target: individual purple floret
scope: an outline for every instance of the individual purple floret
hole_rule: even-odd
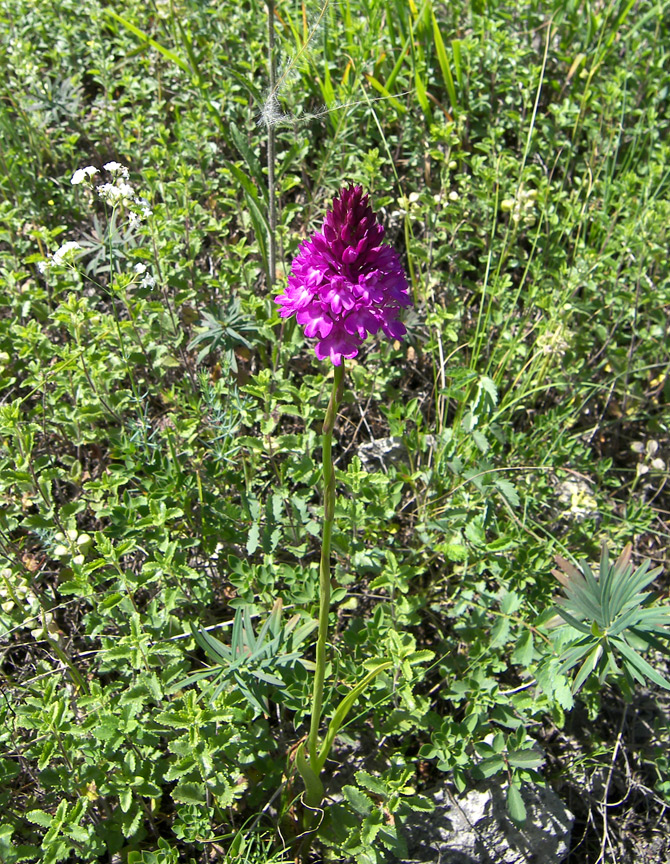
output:
[[[383,241],[384,231],[360,186],[351,186],[340,191],[325,219],[322,230],[303,243],[294,261],[285,292],[274,299],[281,307],[279,315],[287,318],[294,314],[309,338],[319,338],[314,352],[320,360],[329,358],[334,365],[341,365],[343,357],[354,358],[364,340],[381,329],[389,339],[401,339],[407,329],[398,319],[401,309],[412,305],[404,272],[397,252]]]

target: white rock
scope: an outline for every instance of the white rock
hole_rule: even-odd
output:
[[[416,813],[403,824],[403,832],[407,840],[410,856],[402,864],[503,864],[560,864],[569,852],[571,830],[574,818],[554,791],[549,788],[525,784],[521,791],[527,810],[527,819],[523,825],[517,825],[508,816],[506,806],[506,786],[489,784],[467,792],[464,796],[455,797],[443,786],[432,794],[424,793],[434,801],[436,808],[432,813]]]

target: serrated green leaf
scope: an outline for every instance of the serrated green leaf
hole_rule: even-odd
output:
[[[121,821],[121,828],[123,835],[127,838],[132,837],[138,830],[143,817],[143,811],[139,806],[126,812]]]
[[[510,481],[502,479],[496,479],[494,482],[495,487],[500,491],[510,506],[517,509],[521,503],[519,496],[513,483]]]
[[[120,807],[123,813],[127,813],[131,806],[133,797],[133,791],[131,787],[127,787],[119,790],[119,801]]]
[[[420,812],[434,812],[436,804],[427,797],[420,795],[410,795],[402,797],[402,804],[410,809],[410,810]]]
[[[25,818],[30,822],[47,828],[51,826],[54,817],[42,810],[38,809],[34,809],[29,811],[25,814]]]
[[[508,642],[510,633],[510,622],[509,618],[500,616],[498,618],[491,631],[490,648],[497,648],[504,645]]]
[[[486,542],[485,532],[481,524],[477,519],[474,519],[468,523],[465,529],[465,536],[476,546],[484,546]]]
[[[372,809],[372,802],[366,793],[356,787],[349,785],[345,785],[342,790],[343,795],[354,810],[361,815],[366,816]]]
[[[202,804],[206,802],[206,794],[204,785],[193,782],[181,782],[171,791],[171,797],[175,803],[194,804]]]
[[[260,525],[257,523],[253,523],[249,531],[247,537],[246,550],[248,555],[253,555],[260,546]]]
[[[434,659],[435,655],[433,651],[427,649],[424,649],[413,652],[405,658],[409,665],[413,666],[418,664],[430,662]]]
[[[532,631],[527,628],[521,635],[517,641],[516,645],[512,654],[512,661],[526,668],[529,666],[532,661],[534,652],[534,640]]]
[[[387,791],[383,783],[377,778],[365,771],[359,769],[355,775],[357,782],[374,794],[386,797]]]
[[[486,454],[490,449],[490,444],[484,433],[477,429],[473,429],[471,432],[471,435],[476,445],[482,454]]]
[[[98,609],[101,611],[108,611],[118,605],[124,599],[124,595],[119,592],[114,592],[103,597],[99,604]]]
[[[365,844],[369,846],[373,844],[380,830],[383,826],[383,814],[380,809],[375,809],[364,818],[361,828],[361,839]]]
[[[498,402],[498,390],[494,381],[487,376],[484,376],[479,380],[478,384],[480,391],[480,398],[483,393],[487,394],[493,407],[497,406]]]

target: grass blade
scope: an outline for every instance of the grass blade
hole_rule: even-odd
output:
[[[166,48],[143,31],[111,9],[104,9],[105,13],[114,19],[139,39],[150,45],[162,55],[190,75],[196,74],[189,64],[172,51]]]
[[[438,60],[444,81],[454,114],[458,111],[457,95],[455,90],[454,81],[437,20],[433,11],[431,8],[431,16],[433,31],[433,36]]]

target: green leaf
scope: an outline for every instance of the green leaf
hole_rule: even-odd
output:
[[[407,110],[403,104],[398,99],[391,95],[387,89],[372,75],[364,73],[365,77],[369,84],[381,94],[386,99],[390,102],[399,114],[404,114]]]
[[[431,16],[433,32],[433,36],[438,60],[446,88],[454,114],[458,112],[458,103],[452,74],[446,53],[444,44],[434,12],[431,7]]]
[[[121,828],[123,835],[127,838],[132,837],[139,829],[144,813],[140,807],[136,807],[123,815],[121,822]]]
[[[103,12],[113,18],[125,27],[130,32],[138,38],[150,45],[185,72],[192,74],[192,71],[187,63],[174,53],[157,42],[137,27],[109,8],[105,8]]]
[[[495,755],[482,760],[477,766],[477,772],[481,774],[485,779],[499,773],[505,769],[505,761],[503,755]]]
[[[131,806],[133,798],[133,791],[131,787],[127,787],[120,790],[119,793],[119,801],[120,807],[123,813],[127,813]]]
[[[603,654],[603,650],[599,641],[588,654],[581,666],[573,682],[573,692],[578,693],[583,684],[587,679],[595,670]]]
[[[623,657],[632,666],[643,676],[665,689],[670,690],[670,682],[656,670],[622,639],[621,637],[611,640]]]
[[[517,823],[525,823],[527,814],[525,805],[519,789],[514,783],[509,785],[507,796],[507,806],[508,812],[512,820]]]
[[[260,527],[258,523],[254,523],[251,527],[248,533],[246,548],[247,554],[250,556],[254,554],[260,545]]]
[[[508,642],[510,633],[510,622],[509,618],[500,616],[497,620],[491,632],[490,648],[497,648],[504,645]]]
[[[357,782],[374,794],[384,797],[387,795],[387,790],[383,783],[377,778],[365,771],[359,769],[355,775]]]
[[[556,606],[556,611],[571,627],[584,634],[590,636],[592,632],[590,627],[577,619],[565,610],[562,605]]]
[[[376,809],[369,814],[363,821],[361,828],[361,839],[364,844],[371,846],[374,842],[379,832],[383,826],[383,815],[380,809]]]
[[[317,808],[321,805],[324,794],[324,789],[318,773],[314,769],[307,758],[304,752],[304,743],[301,743],[296,751],[296,766],[302,778],[305,785],[304,802],[310,808]]]
[[[34,809],[29,811],[25,814],[25,818],[30,822],[47,828],[51,826],[53,820],[53,816],[40,809]]]
[[[409,796],[403,796],[402,804],[413,811],[426,812],[434,812],[436,804],[427,797],[420,795],[411,795]]]
[[[512,654],[512,661],[526,668],[529,666],[533,658],[534,648],[534,642],[532,630],[526,629],[521,635],[517,641],[516,645]]]
[[[204,804],[206,801],[206,795],[204,785],[193,782],[181,782],[171,791],[171,797],[175,803],[194,804]]]
[[[422,649],[420,650],[414,651],[405,658],[406,662],[411,666],[420,664],[430,662],[434,659],[435,655],[433,651],[426,649]]]
[[[373,805],[368,795],[356,787],[349,785],[345,785],[342,789],[342,793],[355,811],[364,816],[370,813]]]
[[[508,753],[507,760],[509,765],[516,768],[529,769],[536,769],[542,766],[545,760],[544,756],[535,749],[529,748],[529,749],[513,751]]]
[[[495,487],[500,491],[505,499],[511,507],[516,508],[520,507],[520,499],[515,487],[514,484],[507,480],[501,479],[496,479],[494,482]]]

